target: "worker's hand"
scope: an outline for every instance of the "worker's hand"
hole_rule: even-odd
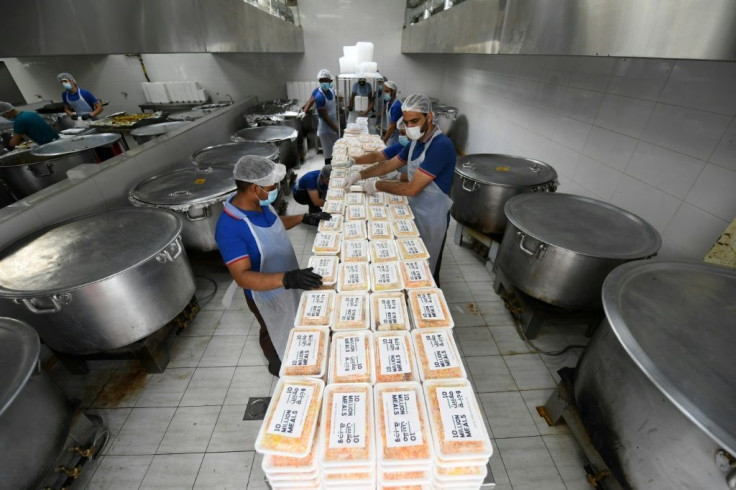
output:
[[[69,117],[73,120],[77,120],[79,116],[77,114],[73,114]]]
[[[362,185],[363,191],[368,194],[372,195],[378,192],[376,188],[376,182],[378,181],[372,180],[366,180]]]
[[[89,114],[83,114],[81,117],[81,119],[86,121],[86,120],[90,119],[90,118]]]
[[[297,269],[285,272],[282,283],[285,289],[302,289],[309,290],[314,289],[322,285],[322,276],[319,275],[313,272],[313,268],[310,267],[305,269]]]
[[[316,213],[309,213],[304,215],[302,219],[302,223],[315,226],[318,225],[319,221],[324,220],[330,220],[332,216],[330,213],[324,212],[318,212]]]
[[[306,114],[304,110],[302,108],[297,115],[297,119],[304,119],[304,118]]]
[[[348,168],[353,166],[357,163],[356,162],[354,158],[355,157],[348,157],[347,164],[347,166]]]
[[[359,172],[353,171],[352,170],[347,176],[345,180],[344,188],[347,192],[348,191],[352,185],[356,184],[360,179],[361,181],[361,176]]]

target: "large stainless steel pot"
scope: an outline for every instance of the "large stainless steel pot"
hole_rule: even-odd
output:
[[[495,264],[512,284],[531,296],[547,303],[568,308],[594,307],[600,303],[600,290],[605,278],[611,270],[625,262],[653,257],[661,246],[660,236],[654,228],[638,216],[608,203],[576,195],[551,193],[528,193],[515,196],[506,202],[505,209],[508,222]]]
[[[504,205],[508,199],[519,194],[531,192],[555,192],[557,184],[557,172],[546,163],[521,157],[498,154],[472,154],[458,158],[455,169],[455,175],[451,191],[453,202],[451,214],[459,223],[487,234],[502,234],[506,226],[507,220],[504,210]]]
[[[16,150],[5,154],[0,155],[0,174],[18,199],[26,197],[67,178],[66,172],[71,169],[81,164],[95,162],[95,156],[92,152],[87,150],[57,157],[34,156],[30,150]]]
[[[262,156],[278,162],[279,152],[278,148],[274,145],[270,143],[240,142],[236,143],[228,143],[207,147],[196,151],[190,155],[190,159],[193,164],[202,167],[207,167],[219,165],[227,165],[234,166],[241,157],[246,156]]]
[[[736,270],[700,263],[648,261],[621,265],[608,276],[603,286],[602,296],[606,317],[578,362],[575,384],[576,404],[591,440],[619,481],[630,488],[653,490],[692,489],[724,490],[736,488],[736,468],[729,456],[736,456],[736,364],[733,359],[736,346]]]
[[[99,163],[119,154],[124,151],[120,142],[121,138],[121,134],[111,133],[97,133],[59,139],[32,149],[31,154],[35,156],[39,156],[49,158],[56,158],[87,151],[93,158],[92,162]]]
[[[285,165],[287,169],[293,169],[299,165],[299,154],[295,142],[298,136],[298,130],[288,126],[278,125],[266,126],[241,129],[231,136],[231,141],[238,142],[274,143],[279,149],[279,162]]]
[[[32,489],[38,486],[47,472],[51,470],[64,444],[71,425],[73,408],[64,394],[52,380],[39,367],[40,342],[35,331],[25,323],[11,318],[0,317],[0,476],[0,490]]]
[[[185,247],[201,251],[209,251],[216,250],[215,231],[217,222],[223,210],[225,200],[237,190],[230,166],[215,166],[204,168],[200,167],[180,169],[146,179],[135,185],[129,192],[129,200],[133,205],[166,208],[180,215],[183,221],[182,237]]]
[[[134,129],[129,133],[138,144],[142,144],[166,133],[178,130],[190,124],[186,121],[171,121],[161,123],[153,124]]]
[[[0,252],[0,312],[31,324],[51,349],[72,354],[87,354],[121,347],[136,341],[159,329],[181,312],[193,296],[195,288],[192,272],[181,241],[182,220],[179,216],[167,210],[148,208],[124,208],[104,211],[59,223],[25,237]]]

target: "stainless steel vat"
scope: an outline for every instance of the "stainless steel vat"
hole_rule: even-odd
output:
[[[292,127],[283,125],[272,125],[241,129],[231,136],[231,141],[238,142],[273,143],[279,148],[279,162],[285,165],[287,169],[293,169],[299,165],[299,154],[295,142],[299,134],[298,130]]]
[[[526,193],[510,198],[504,206],[508,222],[495,264],[514,286],[533,297],[551,304],[568,308],[594,307],[600,303],[600,291],[604,280],[611,270],[625,262],[653,257],[661,246],[660,236],[654,228],[641,218],[611,204],[577,195],[552,193]]]
[[[239,142],[237,143],[228,143],[207,147],[196,151],[190,155],[190,160],[195,166],[205,167],[221,165],[227,165],[234,166],[241,157],[249,155],[262,156],[278,162],[279,154],[278,148],[274,145],[269,143]]]
[[[60,389],[39,367],[40,344],[37,333],[26,323],[10,318],[0,317],[0,475],[0,490],[35,488],[42,482],[44,476],[53,466],[64,444],[72,421],[73,407]]]
[[[104,211],[58,223],[21,239],[0,252],[0,312],[32,324],[49,348],[71,354],[88,354],[125,346],[146,336],[160,328],[182,311],[194,294],[195,287],[192,272],[181,241],[182,220],[176,214],[162,209],[142,208],[124,208]]]
[[[507,220],[504,210],[504,205],[508,199],[519,194],[531,192],[555,192],[557,184],[557,172],[549,165],[539,161],[516,156],[497,154],[473,154],[459,157],[456,164],[451,196],[453,203],[451,214],[460,223],[487,234],[502,234],[506,226]]]
[[[55,158],[51,157],[37,156],[31,154],[31,150],[16,150],[5,154],[0,155],[0,174],[2,178],[12,190],[14,195],[19,199],[26,197],[67,178],[66,172],[82,163],[95,163],[95,155],[88,150],[61,156]]]
[[[96,133],[66,138],[62,138],[40,146],[36,147],[31,150],[31,155],[50,158],[64,156],[74,154],[85,151],[91,151],[95,157],[93,162],[101,162],[115,155],[124,152],[120,143],[122,135],[114,133]]]
[[[164,134],[183,128],[190,123],[186,121],[172,121],[168,122],[153,124],[134,129],[129,133],[138,144],[142,144]]]
[[[135,185],[129,192],[129,199],[132,205],[164,208],[175,212],[180,215],[183,221],[182,237],[185,247],[201,251],[217,250],[217,244],[215,240],[215,229],[226,199],[237,190],[230,166],[203,167],[179,169],[146,179]]]
[[[653,490],[689,489],[725,490],[736,486],[736,470],[730,457],[736,456],[736,364],[733,360],[736,341],[736,270],[701,263],[648,261],[628,263],[617,268],[604,280],[602,298],[607,319],[602,323],[579,361],[575,383],[576,405],[591,440],[619,482],[629,488]]]

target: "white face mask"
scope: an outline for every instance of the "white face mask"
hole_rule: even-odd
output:
[[[418,140],[423,137],[425,133],[421,131],[421,130],[420,126],[416,126],[412,127],[406,127],[405,132],[406,130],[406,136],[411,140]]]

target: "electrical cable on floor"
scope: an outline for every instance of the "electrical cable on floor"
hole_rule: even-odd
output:
[[[559,356],[563,354],[572,349],[584,349],[587,345],[569,345],[561,350],[557,351],[546,351],[536,346],[531,340],[527,338],[523,330],[520,325],[516,324],[517,331],[520,336],[525,343],[536,353],[545,355],[550,356]]]
[[[195,280],[202,280],[210,282],[213,286],[214,290],[210,293],[204,296],[200,299],[198,299],[198,303],[201,308],[210,302],[218,292],[218,286],[217,282],[213,279],[209,277],[205,276],[195,276]]]

